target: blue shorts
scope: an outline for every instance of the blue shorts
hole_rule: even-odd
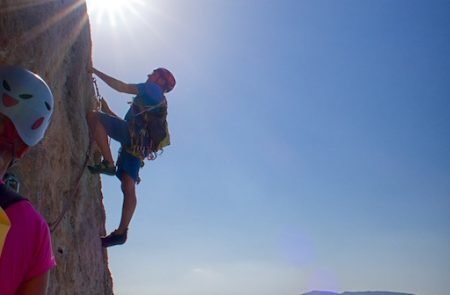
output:
[[[131,141],[127,122],[117,117],[111,116],[107,114],[99,112],[98,114],[100,123],[102,124],[106,131],[109,137],[121,143],[122,147],[119,153],[117,161],[117,169],[116,176],[122,181],[122,174],[125,173],[134,179],[135,182],[139,182],[139,170],[141,166],[141,160],[127,152],[124,147],[125,146],[129,145]]]

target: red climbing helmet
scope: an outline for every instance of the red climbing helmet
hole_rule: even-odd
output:
[[[13,124],[19,136],[26,145],[31,146],[36,145],[43,137],[49,125],[53,110],[54,102],[52,93],[45,81],[37,75],[21,67],[4,65],[0,67],[0,113],[7,117]]]
[[[176,81],[175,78],[171,72],[165,68],[158,68],[153,71],[156,72],[164,79],[165,83],[163,87],[163,91],[166,93],[170,92],[175,86],[176,85]]]

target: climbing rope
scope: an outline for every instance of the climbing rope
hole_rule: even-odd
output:
[[[74,188],[71,194],[66,198],[64,202],[62,211],[54,221],[48,223],[51,234],[55,231],[58,226],[71,206],[70,200],[75,196],[78,191],[81,181],[81,179],[85,171],[90,158],[90,154],[92,146],[92,140],[90,135],[89,138],[89,142],[86,153],[85,159],[80,172],[77,176],[75,183]],[[95,93],[95,98],[97,102],[97,109],[101,100],[103,99],[99,92],[95,77],[92,79],[94,85]]]
[[[82,166],[82,168],[76,179],[74,188],[72,193],[65,199],[62,211],[56,219],[55,221],[49,223],[50,232],[54,232],[71,206],[70,200],[75,196],[78,191],[81,180],[87,165],[90,157],[89,155],[91,148],[92,144],[92,140],[89,140],[89,142],[84,162]]]

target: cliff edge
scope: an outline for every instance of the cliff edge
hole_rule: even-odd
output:
[[[86,70],[91,61],[91,37],[85,1],[75,0],[1,0],[0,5],[0,64],[22,65],[43,77],[50,87],[55,97],[55,109],[51,124],[44,140],[31,150],[12,170],[19,178],[21,185],[20,193],[29,198],[50,224],[52,230],[53,246],[58,265],[51,273],[50,285],[48,294],[112,294],[112,279],[107,263],[107,253],[101,246],[99,236],[105,232],[105,215],[102,199],[100,178],[89,174],[84,165],[87,160],[92,163],[92,154],[88,149],[90,145],[88,126],[85,118],[87,111],[93,109],[96,103],[91,77]]]

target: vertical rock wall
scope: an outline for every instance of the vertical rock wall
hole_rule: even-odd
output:
[[[54,228],[52,234],[54,250],[58,265],[51,273],[49,294],[112,294],[112,281],[107,262],[107,252],[101,248],[99,235],[104,233],[105,212],[103,207],[99,177],[92,177],[83,165],[87,155],[89,144],[89,132],[85,117],[87,111],[94,107],[95,100],[91,77],[86,70],[91,61],[91,41],[85,1],[75,0],[0,0],[0,63],[20,65],[35,72],[43,77],[52,89],[55,99],[55,110],[51,124],[45,139],[28,153],[12,170],[21,179],[21,193],[27,196]],[[59,224],[55,224],[59,217],[61,220]]]

